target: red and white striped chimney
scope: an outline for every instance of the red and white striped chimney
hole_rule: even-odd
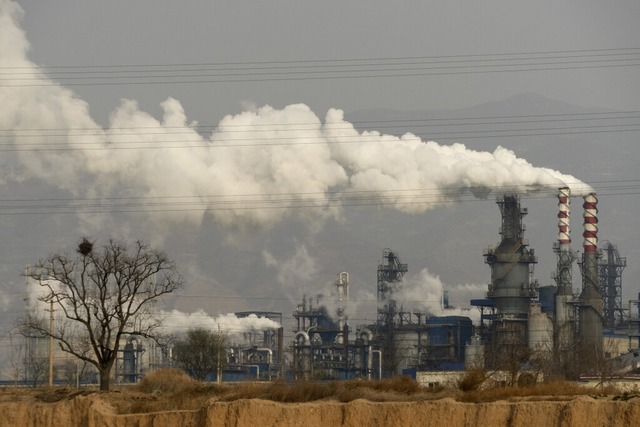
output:
[[[583,280],[580,298],[578,332],[581,354],[587,358],[591,357],[595,361],[595,357],[603,355],[603,297],[599,290],[598,263],[598,241],[597,236],[598,228],[597,205],[598,201],[595,194],[591,193],[584,197],[584,230],[583,234],[584,240],[583,246],[582,269]]]
[[[560,249],[564,251],[568,251],[571,243],[570,230],[570,190],[567,186],[559,189],[558,200],[558,241],[560,245]]]
[[[598,241],[597,237],[598,227],[597,228],[598,219],[597,215],[598,213],[597,206],[598,200],[596,197],[595,193],[591,193],[584,197],[584,202],[583,206],[584,210],[584,230],[583,235],[584,239],[583,248],[585,254],[593,253],[597,253],[597,249]]]

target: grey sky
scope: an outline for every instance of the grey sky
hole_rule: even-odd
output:
[[[19,1],[25,13],[21,24],[31,45],[27,58],[48,72],[62,66],[160,65],[391,58],[460,56],[464,66],[473,65],[471,55],[567,52],[565,60],[584,51],[640,47],[640,4],[636,1],[474,1],[369,1],[188,1],[25,1]],[[282,310],[286,316],[303,294],[312,295],[343,271],[349,271],[363,306],[354,324],[375,316],[375,269],[384,247],[394,248],[409,265],[412,288],[429,296],[444,283],[463,306],[465,297],[481,295],[490,275],[481,255],[483,248],[498,242],[499,213],[491,195],[487,201],[458,203],[413,215],[387,208],[363,207],[312,213],[313,221],[294,210],[281,221],[256,215],[252,224],[226,230],[227,218],[212,209],[196,222],[183,218],[161,223],[165,216],[151,212],[114,215],[48,215],[45,209],[34,215],[4,215],[2,225],[4,265],[0,266],[3,299],[1,327],[6,331],[20,310],[21,267],[60,248],[70,250],[83,233],[101,240],[114,233],[162,244],[177,261],[188,283],[184,296],[170,302],[185,313],[203,307],[210,315],[239,310]],[[124,126],[151,122],[144,112],[161,121],[164,113],[160,105],[171,96],[185,109],[186,121],[215,126],[226,115],[271,105],[278,111],[290,104],[305,103],[321,122],[330,108],[343,109],[347,120],[378,121],[365,127],[374,130],[390,117],[472,117],[640,110],[640,61],[598,63],[620,67],[340,79],[287,80],[232,83],[110,85],[66,85],[81,99],[88,103],[93,121],[104,127],[110,126],[109,116],[117,110]],[[207,194],[192,174],[203,173],[215,189],[214,173],[176,150],[166,157],[148,150],[148,163],[132,150],[120,153],[117,161],[91,153],[92,167],[73,169],[76,163],[63,152],[23,154],[15,164],[6,160],[5,173],[0,178],[0,193],[3,200],[55,198],[149,196],[154,182],[164,189],[175,186],[174,194]],[[462,140],[470,149],[493,152],[500,144],[537,167],[554,169],[590,183],[607,181],[619,186],[621,180],[640,180],[636,166],[640,153],[636,132],[586,133],[566,136],[492,137]],[[635,220],[639,205],[635,188],[601,193],[601,237],[613,241],[628,258],[626,298],[634,295],[640,260]],[[556,259],[550,248],[557,233],[554,198],[525,200],[529,236],[541,261],[536,274],[542,285],[547,284]],[[335,155],[316,170],[302,153],[280,170],[273,160],[274,180],[292,164],[300,166],[300,174],[314,169],[309,188],[295,189],[296,179],[287,181],[287,192],[325,191],[345,185],[334,163],[351,166],[367,156]],[[65,128],[88,122],[89,118],[43,123],[24,113],[11,123],[28,128]],[[244,174],[259,186],[262,163],[244,157],[236,176]],[[581,247],[581,201],[576,197],[573,208],[574,249]],[[45,87],[37,99],[24,89],[25,105],[47,105],[53,97]],[[350,185],[360,191],[368,183],[353,173]],[[138,101],[138,108],[121,109],[122,98]],[[528,95],[471,110],[476,105],[503,100],[523,93]],[[177,121],[179,107],[175,101],[166,107]],[[290,111],[285,116],[309,118],[307,112]],[[227,155],[216,151],[207,164]],[[403,128],[383,131],[402,136]],[[274,187],[258,187],[273,196]],[[112,166],[132,161],[128,169]],[[314,154],[323,159],[326,153],[320,149]],[[219,168],[236,163],[232,157]],[[138,181],[128,183],[127,172]]]
[[[207,1],[140,1],[62,1],[53,2],[21,1],[27,13],[24,24],[32,45],[31,57],[41,65],[97,65],[207,63],[401,57],[540,52],[635,47],[640,37],[637,19],[640,14],[640,5],[634,1],[549,1],[527,2],[499,1],[407,1],[399,2],[377,1],[267,1],[263,2]],[[97,119],[102,122],[121,97],[139,99],[145,110],[153,110],[168,95],[181,99],[189,115],[202,122],[217,121],[222,115],[239,111],[242,102],[280,106],[303,101],[320,114],[331,106],[349,111],[365,108],[429,109],[460,108],[525,92],[533,92],[579,105],[623,109],[633,108],[640,97],[640,88],[633,84],[637,67],[597,69],[403,78],[282,82],[138,87],[75,88],[89,98]]]

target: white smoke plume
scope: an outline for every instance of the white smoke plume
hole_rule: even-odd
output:
[[[480,311],[475,308],[463,308],[455,307],[445,308],[443,298],[445,289],[449,292],[449,300],[451,306],[455,305],[455,301],[463,301],[467,303],[470,299],[479,298],[484,298],[487,286],[486,284],[445,285],[438,276],[433,274],[425,267],[417,276],[405,278],[396,297],[398,304],[402,304],[405,311],[412,311],[425,312],[430,315],[437,316],[448,316],[453,315],[470,317],[476,325],[480,320]]]
[[[286,295],[295,303],[300,303],[302,297],[306,298],[306,302],[317,308],[321,306],[325,307],[329,316],[335,321],[338,319],[338,312],[340,308],[347,317],[354,318],[362,313],[366,313],[366,307],[375,310],[375,294],[371,294],[365,289],[349,286],[350,296],[340,301],[337,292],[335,276],[333,280],[326,280],[326,277],[320,277],[317,258],[310,255],[305,244],[297,245],[295,253],[286,259],[279,259],[267,250],[262,251],[263,259],[266,266],[276,269],[278,282]]]
[[[263,259],[266,266],[277,269],[277,280],[283,290],[292,298],[298,298],[300,296],[300,291],[305,292],[305,291],[312,292],[318,288],[318,284],[314,282],[318,272],[317,260],[309,254],[305,244],[297,245],[295,253],[287,259],[278,259],[267,250],[262,250]]]
[[[170,311],[160,310],[153,315],[157,318],[163,319],[162,332],[166,334],[181,334],[192,328],[203,328],[232,335],[241,334],[247,332],[257,332],[265,330],[277,329],[281,327],[280,323],[266,317],[261,317],[256,314],[250,314],[245,317],[238,317],[235,313],[219,314],[212,317],[201,308],[188,314],[175,309]],[[49,319],[50,304],[41,300],[51,292],[48,288],[39,284],[36,280],[27,277],[26,284],[26,291],[27,311],[41,319]],[[57,322],[66,321],[62,312],[56,304],[54,308],[55,317]],[[47,281],[54,289],[62,291],[63,286],[54,280]]]
[[[462,144],[442,145],[408,134],[398,137],[371,131],[359,132],[343,118],[343,112],[337,109],[328,110],[324,122],[305,105],[298,104],[279,109],[266,106],[223,118],[213,132],[206,136],[198,133],[197,124],[189,121],[180,102],[170,97],[160,105],[165,113],[158,119],[141,110],[134,100],[123,100],[111,115],[109,128],[103,129],[90,117],[88,105],[71,91],[52,80],[27,55],[29,44],[20,24],[23,12],[17,4],[8,0],[0,0],[0,59],[4,67],[21,67],[18,77],[5,79],[0,86],[0,138],[6,154],[0,161],[0,184],[35,178],[68,192],[72,199],[84,200],[104,211],[137,211],[154,212],[148,218],[161,228],[183,222],[198,226],[204,219],[211,219],[227,227],[241,229],[268,227],[288,218],[298,218],[315,225],[330,217],[338,217],[344,204],[380,204],[409,213],[423,213],[438,205],[454,201],[467,192],[483,198],[492,192],[511,192],[524,193],[569,185],[577,196],[590,188],[575,178],[547,168],[535,167],[506,148],[498,147],[493,153],[469,150]],[[91,226],[97,227],[92,210],[81,207],[73,210]]]
[[[49,318],[50,303],[41,300],[50,294],[50,290],[45,286],[40,285],[38,281],[27,276],[25,286],[25,295],[24,299],[28,313],[32,314],[38,318],[42,319]],[[54,290],[62,290],[61,285],[58,281],[50,280],[45,282],[50,284]]]
[[[190,313],[185,313],[174,309],[174,310],[161,313],[160,317],[164,317],[163,332],[170,334],[182,334],[193,328],[202,328],[214,331],[218,331],[232,336],[248,332],[259,332],[263,330],[268,330],[277,329],[281,327],[279,323],[266,317],[260,317],[255,314],[251,314],[245,317],[239,317],[233,313],[223,314],[212,316],[206,313],[202,308]]]

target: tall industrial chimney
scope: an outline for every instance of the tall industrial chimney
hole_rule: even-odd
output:
[[[592,193],[584,197],[584,220],[582,270],[583,285],[580,297],[579,324],[579,335],[581,351],[581,358],[587,362],[594,362],[603,355],[603,300],[599,291],[598,258],[598,239],[597,235],[598,229],[597,205],[598,201],[595,194]],[[586,365],[587,369],[593,366]]]
[[[555,277],[557,288],[555,299],[555,340],[556,348],[561,351],[570,348],[572,343],[574,334],[573,316],[572,265],[575,257],[571,249],[570,224],[570,198],[571,194],[569,187],[559,188],[558,201],[558,241],[553,250],[557,253],[557,269]]]

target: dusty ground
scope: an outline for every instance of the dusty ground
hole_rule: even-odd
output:
[[[40,427],[75,426],[105,427],[152,426],[158,427],[189,426],[283,426],[360,426],[365,425],[388,426],[516,426],[627,426],[640,425],[640,397],[633,395],[603,396],[543,396],[518,397],[486,403],[465,403],[447,397],[434,400],[372,402],[365,399],[358,399],[345,403],[330,399],[304,403],[282,403],[258,399],[242,399],[225,402],[216,397],[205,396],[190,410],[160,410],[143,413],[130,413],[137,406],[149,409],[148,403],[173,406],[181,396],[158,393],[143,393],[134,389],[117,390],[107,393],[89,390],[57,389],[2,389],[0,393],[0,426],[36,426]]]

